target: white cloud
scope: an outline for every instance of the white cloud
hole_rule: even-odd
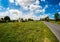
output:
[[[36,10],[36,12],[45,13],[46,8],[48,8],[48,5],[44,5],[46,6],[42,9],[42,7],[38,10]]]
[[[46,0],[42,0],[40,1],[44,1]]]
[[[16,3],[17,6],[19,4],[21,6],[25,9],[30,9],[31,11],[31,9],[34,10],[36,8],[40,7],[40,8],[42,7],[38,4],[40,3],[39,0],[16,0],[15,4]],[[34,4],[35,4],[35,5],[34,6]],[[34,9],[32,9],[32,8],[33,8]]]
[[[22,8],[28,10],[29,8],[30,12],[30,13],[23,15],[24,12],[14,9],[11,9],[10,11],[9,7],[7,13],[8,11],[7,15],[8,13],[12,20],[13,19],[23,18],[26,19],[31,18],[35,20],[39,20],[38,19],[46,17],[46,15],[42,15],[37,17],[38,16],[34,16],[36,15],[33,13],[38,12],[44,13],[46,8],[49,6],[47,5],[46,4],[44,8],[41,8],[43,7],[38,4],[40,4],[39,0],[15,0],[15,4],[17,5],[21,5],[19,6],[24,7]],[[11,3],[14,3],[14,0],[10,0]],[[41,0],[44,1],[46,0]]]
[[[31,3],[30,8],[31,11],[36,10],[40,8],[42,8],[42,7],[38,5],[34,5],[32,4]]]
[[[8,15],[8,14],[7,10],[6,12],[0,12],[0,18],[3,18]]]
[[[30,18],[35,20],[39,20],[41,18],[37,16],[36,16],[32,13],[28,14],[27,13],[24,17],[24,19],[29,19]]]
[[[60,7],[60,3],[59,1],[59,5]]]
[[[45,9],[40,9],[42,10],[37,10],[38,12],[43,13],[45,12]]]
[[[16,4],[18,4],[22,6],[23,7],[27,7],[31,4],[34,4],[35,0],[16,0]]]
[[[45,5],[44,9],[48,8],[48,5]]]
[[[18,10],[12,9],[10,10],[8,10],[4,12],[0,12],[0,18],[5,18],[3,17],[8,16],[12,19],[10,20],[15,20],[19,18],[22,18],[22,12]]]
[[[39,20],[41,18],[36,16],[35,16],[33,12],[31,13],[30,13],[23,15],[23,13],[22,12],[18,10],[12,10],[14,9],[7,11],[11,14],[8,16],[10,16],[12,20],[17,20],[19,18],[27,19],[30,18],[35,20]]]
[[[60,12],[58,12],[59,13],[60,15]]]
[[[12,9],[8,11],[10,14],[11,19],[15,19],[15,20],[19,18],[22,18],[22,12],[18,10],[14,9]]]
[[[36,0],[36,5],[39,5],[40,4],[39,0]]]
[[[43,19],[48,16],[47,14],[44,14],[39,17]]]
[[[11,2],[9,3],[14,3],[14,0],[8,0]]]
[[[12,10],[9,10],[5,12],[1,12],[0,14],[0,18],[3,17],[8,16],[12,19],[10,20],[16,20],[20,18],[26,19],[30,18],[35,20],[39,20],[40,18],[44,18],[49,15],[44,14],[40,16],[36,16],[33,11],[31,14],[31,12],[27,14],[23,15],[23,12],[15,9],[10,9]]]
[[[38,12],[43,13],[44,14],[47,7],[48,9],[48,5],[44,5],[46,6],[42,9],[42,6],[41,9],[35,11]]]
[[[30,14],[26,14],[24,17],[24,19],[33,18],[33,14],[32,13]]]
[[[20,18],[26,19],[30,18],[36,20],[40,19],[41,18],[36,16],[32,13],[34,12],[27,14],[23,15],[23,13],[21,11],[12,9],[10,10],[9,10],[5,12],[0,12],[0,18],[5,18],[3,17],[8,16],[12,19],[10,20],[16,20]]]
[[[39,0],[15,0],[15,4],[18,5],[18,4],[25,9],[28,9],[26,10],[31,9],[29,10],[33,11],[39,8],[41,8],[43,7],[38,4],[40,4]],[[12,0],[12,2],[13,2],[13,1]],[[35,4],[35,5],[34,6],[34,4]]]
[[[42,9],[42,6],[40,10],[35,10],[38,12],[45,13],[46,8],[48,8],[48,5],[44,5],[46,6]]]

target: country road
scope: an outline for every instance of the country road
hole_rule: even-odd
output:
[[[60,42],[60,25],[51,23],[49,22],[45,22],[44,20],[44,24],[46,24],[49,28],[55,35],[59,41]]]

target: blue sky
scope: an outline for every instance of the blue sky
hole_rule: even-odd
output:
[[[59,12],[60,12],[60,0],[29,0],[31,1],[27,0],[0,0],[0,17],[3,17],[7,15],[11,17],[11,19],[26,18],[24,19],[29,18],[37,19],[44,18],[47,16],[49,16],[52,20],[54,17],[54,13]],[[20,16],[19,17],[19,15],[20,15]]]

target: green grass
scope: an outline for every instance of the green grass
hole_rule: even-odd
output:
[[[54,35],[43,22],[39,21],[41,22],[35,22],[37,21],[33,22],[22,22],[18,23],[20,22],[7,23],[0,23],[0,42],[59,42],[55,36]]]
[[[60,24],[60,21],[49,21],[55,24]]]

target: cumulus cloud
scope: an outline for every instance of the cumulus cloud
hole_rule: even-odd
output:
[[[47,15],[44,15],[45,9],[48,7],[48,5],[45,5],[45,7],[43,9],[42,6],[39,5],[40,3],[39,0],[15,0],[15,3],[16,5],[19,5],[24,8],[23,8],[28,10],[29,8],[30,12],[24,15],[23,16],[24,12],[21,11],[21,10],[17,10],[17,9],[9,9],[8,7],[6,12],[2,12],[0,16],[6,16],[6,15],[9,16],[12,20],[15,20],[20,18],[23,18],[23,19],[28,19],[28,18],[34,19],[34,20],[39,20],[40,18],[45,18]],[[40,13],[43,13],[43,15],[40,16],[36,16],[35,13],[39,13],[40,12]],[[14,0],[10,0],[11,3],[14,3]],[[5,15],[5,14],[7,14]]]
[[[6,16],[8,16],[12,19],[10,20],[16,20],[20,18],[26,19],[30,18],[35,20],[39,20],[40,18],[44,18],[48,16],[48,15],[45,14],[40,16],[36,16],[33,11],[31,14],[31,12],[28,14],[23,15],[23,12],[15,9],[10,9],[12,10],[9,10],[5,12],[1,12],[0,14],[0,18],[4,17],[3,18]]]
[[[60,12],[58,12],[59,13],[60,15]]]
[[[45,11],[45,9],[40,9],[42,10],[36,10],[37,14],[39,11],[40,13],[44,13]]]
[[[38,5],[34,5],[32,4],[31,3],[30,8],[31,11],[36,10],[40,8],[42,8],[42,7]]]
[[[60,7],[60,3],[59,1],[59,5]]]
[[[40,19],[41,18],[36,16],[32,13],[34,12],[27,14],[23,15],[23,13],[21,11],[12,9],[10,10],[9,10],[5,12],[1,12],[0,14],[0,18],[5,18],[3,17],[8,16],[12,19],[10,20],[16,20],[20,18],[26,19],[30,18],[36,20]]]
[[[10,3],[14,3],[14,0],[9,0]]]
[[[19,3],[20,6],[26,9],[30,9],[30,11],[33,7],[34,9],[42,6],[39,5],[39,2],[40,4],[39,0],[16,0],[15,2],[17,6]]]
[[[0,18],[3,18],[8,15],[8,14],[7,10],[6,12],[0,12]]]
[[[36,10],[36,12],[45,13],[46,8],[48,8],[48,5],[44,5],[46,6],[42,9],[42,7],[39,8],[41,9]]]
[[[39,5],[40,4],[39,0],[36,0],[36,5]]]
[[[12,9],[8,11],[10,13],[9,17],[10,15],[11,19],[15,19],[15,20],[19,18],[22,18],[22,12],[18,10],[14,9]]]
[[[15,0],[15,4],[18,5],[18,4],[25,9],[30,9],[30,11],[38,10],[40,7],[42,10],[42,6],[38,5],[40,4],[40,1],[38,0]],[[47,4],[45,8],[49,7],[48,6]]]
[[[41,18],[37,16],[36,16],[32,13],[28,14],[27,13],[24,17],[24,19],[29,19],[30,18],[35,20],[39,20]]]
[[[16,10],[17,9],[12,9],[4,12],[0,12],[0,18],[5,18],[3,17],[8,16],[12,19],[10,20],[16,20],[20,18],[26,19],[31,18],[31,19],[35,19],[35,17],[33,13],[31,13],[23,15],[22,11]],[[36,18],[37,18],[37,17],[36,16]]]
[[[40,19],[41,17],[42,19],[50,15],[47,14],[43,14],[45,15],[40,15]]]
[[[35,0],[16,0],[16,4],[18,4],[22,6],[23,7],[28,7],[30,5],[35,3]]]
[[[17,20],[18,18],[22,18],[22,12],[18,10],[12,9],[10,10],[8,10],[4,12],[0,12],[0,18],[5,18],[3,17],[8,16],[12,19],[10,20]]]

